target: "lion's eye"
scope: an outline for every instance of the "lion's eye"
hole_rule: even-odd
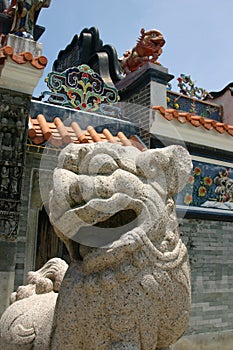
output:
[[[115,170],[119,168],[117,164],[114,159],[110,156],[106,154],[97,154],[99,155],[95,155],[91,160],[89,164],[88,171],[90,175],[101,174],[110,174],[114,172]]]

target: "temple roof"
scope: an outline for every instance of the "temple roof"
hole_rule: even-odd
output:
[[[163,116],[167,121],[176,120],[178,123],[183,124],[188,124],[192,126],[197,128],[198,127],[203,128],[208,131],[209,130],[213,130],[217,132],[215,133],[223,134],[225,133],[231,136],[233,136],[233,125],[225,124],[227,123],[218,122],[215,120],[196,115],[186,112],[180,112],[177,110],[169,108],[170,109],[165,109],[164,107],[160,106],[153,106],[152,109],[160,112],[161,116]]]
[[[47,142],[52,146],[57,148],[61,148],[70,143],[82,143],[105,142],[117,143],[126,146],[134,146],[143,151],[147,148],[146,147],[136,134],[135,130],[129,134],[130,133],[123,130],[127,130],[124,124],[119,124],[120,128],[112,132],[111,128],[111,124],[103,126],[101,129],[95,126],[94,115],[88,121],[89,125],[85,124],[81,125],[83,118],[71,118],[67,123],[67,120],[62,118],[62,114],[58,115],[53,118],[47,116],[41,113],[37,113],[34,116],[29,118],[28,139],[29,143],[37,146],[41,146],[45,147]],[[201,128],[202,130],[215,132],[216,135],[225,133],[230,136],[233,136],[233,125],[229,125],[215,120],[192,114],[193,113],[183,112],[170,108],[165,109],[163,106],[153,106],[152,109],[160,113],[161,117],[168,121],[176,121],[182,128],[182,125],[192,126],[195,128]],[[38,110],[42,103],[34,102],[34,108],[32,111]],[[50,109],[55,107],[47,105]],[[59,110],[64,113],[61,107]]]
[[[209,94],[205,99],[205,100],[209,100],[217,98],[221,96],[228,90],[233,94],[233,82],[230,83],[221,90],[219,91],[215,91],[209,92]]]

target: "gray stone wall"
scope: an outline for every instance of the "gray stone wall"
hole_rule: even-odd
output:
[[[15,278],[14,288],[17,289],[18,286],[24,284],[27,272],[35,269],[35,257],[37,241],[38,222],[39,212],[42,208],[43,204],[40,191],[39,181],[39,171],[40,167],[47,169],[49,169],[55,165],[57,160],[57,155],[56,151],[46,152],[49,154],[43,157],[43,164],[41,164],[42,154],[43,149],[40,149],[34,146],[28,146],[26,154],[26,162],[23,180],[21,203],[21,207],[17,245],[16,257]],[[47,170],[43,177],[44,182],[43,187],[46,188],[45,193],[49,194],[49,188],[47,191],[47,186],[49,185],[48,172]]]
[[[183,239],[188,247],[191,267],[192,287],[192,303],[191,316],[189,326],[186,332],[187,335],[192,335],[204,333],[218,333],[224,331],[229,331],[233,329],[233,226],[232,222],[208,221],[210,220],[183,219],[181,222],[180,231]]]
[[[0,315],[1,315],[8,305],[9,301],[9,297],[12,291],[13,291],[15,274],[15,266],[16,246],[16,242],[14,241],[8,241],[0,240],[0,296]]]
[[[152,80],[149,83],[134,94],[123,103],[123,114],[128,118],[130,122],[135,123],[138,127],[138,136],[141,138],[148,148],[151,148],[150,137],[151,139],[150,129],[151,131],[152,115],[152,106],[158,106],[167,107],[166,96],[166,87],[159,83]]]
[[[222,331],[220,332],[215,332],[198,334],[194,335],[184,336],[175,344],[170,347],[169,350],[232,350],[233,338],[233,331]]]
[[[27,258],[26,249],[34,252],[35,248],[35,236],[33,240],[28,234],[30,214],[30,206],[31,196],[33,191],[33,187],[32,183],[33,179],[32,176],[34,168],[38,170],[40,163],[41,155],[33,152],[27,151],[26,154],[26,162],[24,171],[22,191],[21,202],[21,210],[20,215],[18,235],[17,245],[16,260],[15,277],[15,281],[14,285],[16,290],[19,285],[21,285],[24,283],[26,271],[32,269],[34,263],[33,259],[29,262]],[[37,231],[37,226],[32,229]]]
[[[22,243],[18,236],[20,216],[22,180],[24,171],[25,151],[25,146],[27,134],[27,121],[30,104],[30,96],[20,93],[0,88],[0,282],[0,315],[8,304],[10,294],[13,290],[15,278],[17,246],[19,246],[19,254],[24,253],[21,250]]]
[[[149,126],[150,121],[151,93],[150,83],[140,90],[140,92],[134,95],[130,98],[127,101],[123,106],[123,112],[125,116],[129,119],[129,121],[137,125],[138,129],[138,135],[143,141],[148,148],[150,148],[150,132],[149,134],[150,124]]]

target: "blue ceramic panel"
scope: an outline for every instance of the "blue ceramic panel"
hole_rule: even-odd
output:
[[[179,195],[177,199],[176,203],[180,205],[185,205],[197,207],[203,207],[220,209],[227,210],[233,210],[233,168],[231,167],[223,166],[215,164],[211,164],[193,160],[193,170],[189,177],[189,181],[185,188]]]
[[[201,100],[199,100],[196,98],[184,97],[186,96],[178,94],[168,91],[167,92],[167,104],[169,108],[173,108],[178,110],[179,111],[189,112],[202,117],[207,118],[213,119],[217,121],[221,121],[221,107],[206,103]]]

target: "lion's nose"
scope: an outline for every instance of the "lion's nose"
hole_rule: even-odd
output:
[[[117,169],[112,175],[108,176],[97,176],[95,179],[95,191],[97,196],[103,198],[109,198],[116,193],[122,193],[126,194],[132,198],[134,198],[135,197],[138,190],[138,187],[140,187],[140,184],[137,178],[132,174],[121,169]]]
[[[95,189],[94,178],[86,175],[77,175],[77,178],[75,182],[70,186],[69,193],[72,200],[76,205],[78,205],[86,203],[91,200],[91,199],[96,197],[95,194]]]
[[[97,176],[95,179],[95,190],[97,197],[100,197],[106,199],[111,197],[115,192],[115,181],[112,175],[110,176]]]

